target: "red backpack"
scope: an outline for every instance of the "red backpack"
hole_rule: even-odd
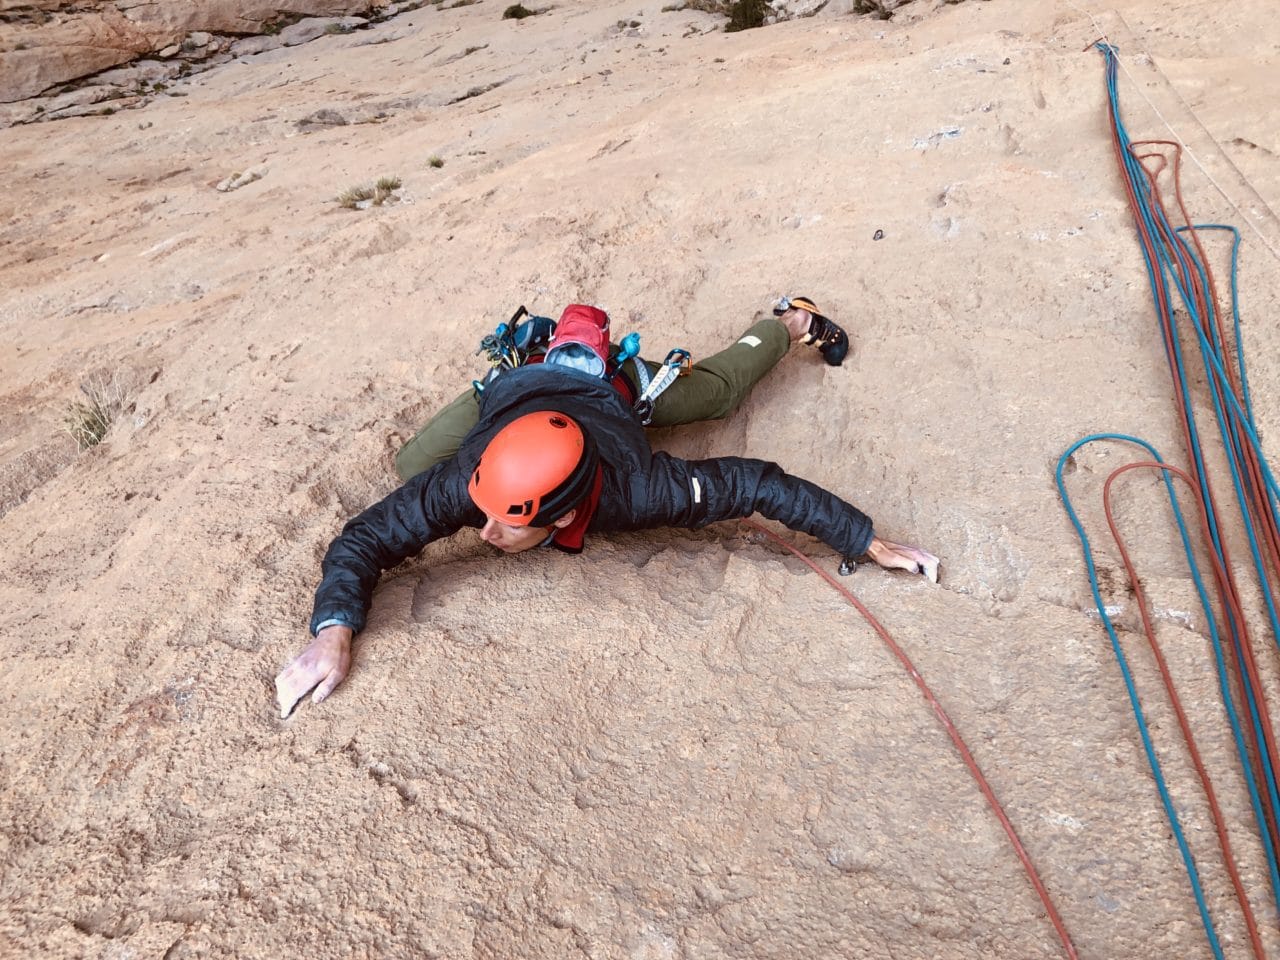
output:
[[[547,347],[547,362],[554,362],[552,355],[558,349],[570,344],[580,345],[598,358],[600,366],[596,374],[602,377],[609,364],[610,339],[609,335],[610,323],[608,315],[597,307],[580,304],[571,304],[565,308],[556,326],[554,335]]]

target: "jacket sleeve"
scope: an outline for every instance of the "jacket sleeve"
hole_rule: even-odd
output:
[[[480,526],[483,516],[472,503],[453,460],[426,470],[348,522],[328,549],[322,563],[322,579],[316,591],[310,627],[313,636],[321,623],[334,622],[348,625],[358,634],[364,627],[371,598],[381,572],[419,553],[429,543],[452,534],[464,526]]]
[[[729,457],[687,462],[661,453],[654,455],[643,516],[636,516],[646,526],[664,525],[697,528],[716,521],[744,518],[756,513],[822,540],[846,558],[864,553],[873,537],[872,520],[857,508],[815,484],[784,472],[777,464],[760,460]]]

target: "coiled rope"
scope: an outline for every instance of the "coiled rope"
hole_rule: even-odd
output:
[[[1171,472],[1193,485],[1189,475],[1165,463],[1152,445],[1138,438],[1120,434],[1094,434],[1078,440],[1061,455],[1054,476],[1064,507],[1080,541],[1094,602],[1120,669],[1147,759],[1191,885],[1201,919],[1215,957],[1224,957],[1194,860],[1159,761],[1137,688],[1107,604],[1102,597],[1091,544],[1066,489],[1064,474],[1076,451],[1089,443],[1102,440],[1123,441],[1141,446],[1153,459],[1120,466],[1108,476],[1104,486],[1104,506],[1110,528],[1120,550],[1140,610],[1146,636],[1156,658],[1168,694],[1209,803],[1227,869],[1242,907],[1256,958],[1265,960],[1257,926],[1235,863],[1211,781],[1202,764],[1189,725],[1154,634],[1140,582],[1116,526],[1110,502],[1110,490],[1115,479],[1127,471],[1140,468],[1155,468],[1161,471],[1196,590],[1209,625],[1220,685],[1237,749],[1244,756],[1245,745],[1240,723],[1231,699],[1225,657],[1207,591],[1197,563],[1189,533],[1169,476]],[[1247,783],[1256,815],[1261,821],[1261,803],[1255,782],[1249,777]],[[1208,525],[1202,511],[1202,531],[1208,536]]]
[[[1267,803],[1263,832],[1270,859],[1280,853],[1280,835],[1277,831],[1280,798],[1275,775],[1277,752],[1274,729],[1258,675],[1248,627],[1228,550],[1222,538],[1218,505],[1205,463],[1177,327],[1169,282],[1177,293],[1187,320],[1182,328],[1195,334],[1218,427],[1273,638],[1280,638],[1274,595],[1256,532],[1260,524],[1267,533],[1264,543],[1272,571],[1280,568],[1280,552],[1276,547],[1276,483],[1262,451],[1251,409],[1246,410],[1236,394],[1249,395],[1244,361],[1238,363],[1238,382],[1226,353],[1215,284],[1195,228],[1171,228],[1159,186],[1159,176],[1170,168],[1160,155],[1154,170],[1142,165],[1154,155],[1145,151],[1153,145],[1174,148],[1172,174],[1178,208],[1188,226],[1191,222],[1182,195],[1178,147],[1167,141],[1131,142],[1121,118],[1116,80],[1117,54],[1109,45],[1098,45],[1106,61],[1113,143],[1137,226],[1177,401],[1177,411],[1199,500],[1208,521],[1210,548],[1217,556],[1223,574],[1214,574],[1231,637],[1240,687],[1250,711],[1249,750],[1251,773],[1266,784]],[[1237,273],[1239,237],[1233,230],[1232,280],[1234,339],[1241,358]],[[1273,892],[1280,907],[1280,882],[1273,867]],[[1194,239],[1194,248],[1183,240],[1184,231]]]
[[[1118,54],[1109,43],[1096,44],[1105,59],[1113,145],[1140,242],[1173,386],[1178,420],[1190,464],[1186,473],[1165,463],[1149,443],[1123,434],[1095,434],[1078,441],[1060,457],[1055,476],[1065,509],[1080,539],[1095,604],[1113,645],[1160,797],[1180,851],[1214,957],[1223,956],[1194,860],[1170,798],[1133,679],[1100,589],[1088,539],[1065,489],[1064,469],[1077,448],[1099,439],[1139,444],[1151,459],[1120,467],[1107,478],[1103,494],[1104,508],[1137,600],[1144,627],[1185,742],[1211,809],[1224,862],[1242,910],[1255,957],[1265,957],[1248,896],[1238,871],[1213,789],[1152,629],[1146,599],[1112,514],[1110,497],[1113,481],[1131,469],[1160,469],[1209,630],[1224,707],[1240,759],[1276,902],[1280,908],[1280,830],[1280,804],[1275,773],[1278,750],[1250,636],[1200,438],[1178,326],[1198,346],[1213,411],[1273,638],[1280,642],[1280,624],[1269,572],[1280,571],[1280,526],[1277,522],[1277,486],[1258,439],[1243,356],[1238,297],[1239,232],[1230,226],[1192,224],[1180,187],[1182,146],[1176,141],[1131,141],[1121,118],[1117,85]],[[1217,288],[1198,232],[1221,229],[1232,232],[1231,297],[1236,365],[1230,361]],[[1198,570],[1191,540],[1172,486],[1171,474],[1185,481],[1193,492],[1213,570],[1216,604],[1210,597]],[[1166,175],[1172,179],[1181,226],[1173,227],[1160,185]],[[1224,649],[1215,606],[1224,618],[1231,643]],[[1234,696],[1245,702],[1248,723],[1241,723]],[[1173,294],[1177,294],[1182,310],[1175,314]]]

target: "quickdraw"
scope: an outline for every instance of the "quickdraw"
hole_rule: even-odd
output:
[[[679,376],[686,375],[691,369],[691,353],[683,348],[675,348],[669,352],[662,366],[651,380],[645,363],[636,358],[635,365],[640,381],[641,393],[633,407],[642,424],[647,426],[651,423],[656,399],[671,386]]]
[[[508,322],[500,324],[493,332],[482,339],[475,354],[485,354],[492,368],[482,379],[471,381],[478,394],[502,369],[510,369],[524,365],[539,347],[543,347],[550,339],[555,326],[554,322],[548,318],[531,314],[523,304],[513,314]]]
[[[476,354],[484,353],[492,366],[496,368],[505,366],[511,368],[522,365],[525,357],[516,345],[514,334],[518,323],[528,312],[525,306],[521,305],[515,312],[507,323],[500,324],[493,333],[482,338]]]

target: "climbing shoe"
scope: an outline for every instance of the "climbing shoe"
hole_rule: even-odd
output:
[[[810,314],[810,328],[802,339],[804,343],[816,346],[827,364],[839,367],[847,354],[849,343],[846,332],[838,325],[820,313],[811,299],[801,296],[791,297],[783,296],[772,312],[779,317],[790,309],[800,309]]]

